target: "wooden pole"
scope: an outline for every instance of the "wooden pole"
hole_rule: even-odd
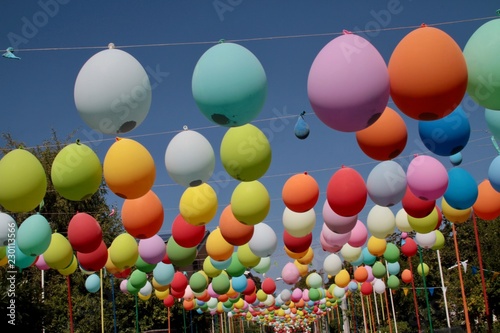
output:
[[[171,331],[170,313],[170,307],[167,307],[167,315],[168,329],[168,333],[172,332]],[[213,317],[212,319],[212,326],[213,324]],[[213,333],[213,329],[212,332]]]
[[[464,311],[467,333],[471,333],[471,328],[469,320],[467,303],[465,291],[463,281],[461,264],[458,247],[457,234],[456,230],[455,225],[456,224],[452,223],[452,231],[454,240],[456,257],[457,261],[457,266],[458,270],[461,289]]]

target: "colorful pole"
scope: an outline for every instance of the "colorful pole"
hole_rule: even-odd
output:
[[[471,332],[470,322],[469,321],[468,310],[465,291],[464,287],[462,274],[461,267],[461,263],[458,248],[457,234],[456,230],[455,225],[456,224],[452,223],[452,231],[454,240],[458,271],[459,275],[460,284],[461,288],[462,298],[464,310],[465,319],[467,331],[469,333]]]
[[[67,275],[67,279],[68,297],[68,304],[69,312],[70,328],[70,332],[72,333],[74,332],[73,319],[72,303],[71,294],[70,277],[71,276]]]
[[[416,294],[416,292],[414,280],[414,276],[411,259],[412,258],[408,257],[408,261],[410,269],[412,276],[412,288],[414,301],[414,305],[415,309],[418,332],[421,332],[420,320],[419,315],[418,308],[418,304]]]
[[[103,273],[101,268],[100,270],[100,289],[101,307],[101,329],[102,333],[104,333],[104,309],[103,290]]]

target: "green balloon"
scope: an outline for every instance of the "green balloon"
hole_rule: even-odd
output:
[[[241,276],[246,271],[246,267],[242,265],[238,258],[237,252],[232,253],[232,259],[230,265],[226,268],[226,272],[230,275],[228,276],[234,277]]]
[[[194,272],[191,276],[189,280],[189,286],[191,287],[192,291],[196,293],[200,293],[206,290],[208,284],[206,278],[203,274],[199,272]]]
[[[321,298],[321,294],[319,290],[316,288],[310,288],[309,291],[308,295],[310,300],[313,301],[317,301]]]
[[[400,282],[399,278],[395,275],[390,275],[388,279],[387,280],[387,286],[391,289],[395,290],[399,289],[400,283]]]
[[[265,273],[270,269],[271,265],[271,258],[269,257],[262,257],[259,263],[259,264],[254,267],[253,268],[254,271],[260,274],[264,274]]]
[[[138,270],[134,270],[131,274],[128,280],[128,284],[129,283],[135,288],[140,289],[146,285],[147,281],[147,274],[142,271]]]
[[[390,263],[393,263],[398,261],[400,257],[400,251],[398,247],[395,244],[391,243],[387,243],[386,249],[383,256],[384,256],[385,260]]]
[[[476,103],[486,108],[494,110],[500,110],[500,89],[496,83],[500,80],[500,64],[498,60],[498,55],[500,51],[500,21],[495,19],[487,22],[480,26],[471,36],[464,47],[463,54],[466,61],[468,74],[468,81],[467,92]]]
[[[212,279],[212,287],[213,291],[219,295],[223,295],[227,293],[229,291],[230,287],[230,282],[229,278],[227,274],[223,273]]]
[[[176,243],[173,237],[170,237],[167,243],[167,255],[172,264],[178,268],[182,268],[192,264],[195,259],[197,255],[197,247],[185,248]]]
[[[135,264],[136,268],[141,271],[145,273],[149,273],[153,271],[156,268],[157,264],[152,264],[145,262],[139,255]]]
[[[98,157],[92,149],[84,144],[77,142],[66,146],[57,154],[52,164],[51,173],[51,179],[55,189],[61,196],[69,200],[76,201],[84,200],[92,196],[99,188],[102,182],[103,170],[101,163]]]
[[[138,294],[141,288],[137,288],[133,286],[130,282],[130,280],[128,280],[127,283],[126,287],[128,292],[131,294],[136,295]]]
[[[11,151],[4,156],[0,161],[0,204],[6,209],[12,212],[28,212],[36,208],[42,201],[46,193],[47,187],[47,181],[45,171],[42,165],[35,155],[26,150],[20,148]]]
[[[373,276],[380,279],[386,275],[386,268],[382,262],[378,261],[374,263],[372,267],[372,272]]]

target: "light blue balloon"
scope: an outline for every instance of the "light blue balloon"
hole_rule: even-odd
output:
[[[377,259],[378,258],[369,252],[367,247],[365,247],[362,249],[363,259],[364,257],[363,262],[364,264],[370,266],[374,264]]]
[[[87,277],[85,282],[85,286],[88,292],[93,293],[97,292],[100,288],[100,278],[99,276],[95,274],[92,274]]]
[[[400,270],[400,266],[399,262],[395,262],[391,263],[388,263],[387,265],[387,269],[390,275],[395,275],[399,274]]]
[[[158,283],[163,286],[168,285],[173,281],[175,270],[174,266],[171,264],[166,264],[162,262],[159,262],[153,270],[153,276]]]
[[[356,260],[351,262],[351,265],[357,267],[355,266],[359,266],[364,263],[364,256],[363,251],[362,251],[359,256]]]
[[[248,281],[245,275],[240,275],[242,276],[232,277],[231,281],[231,285],[234,291],[241,293],[246,289],[248,282]]]
[[[28,267],[32,265],[36,260],[37,256],[31,256],[26,254],[20,250],[17,243],[16,242],[15,249],[15,266],[22,270],[23,269]],[[10,250],[8,250],[12,247],[7,247],[7,252],[8,256],[10,254]]]
[[[449,157],[450,161],[453,164],[451,165],[457,166],[461,164],[463,159],[462,154],[463,153],[459,152],[455,154],[454,154]]]
[[[215,260],[212,258],[210,258],[210,260],[213,266],[218,269],[221,270],[228,268],[232,261],[232,256],[227,259],[228,260],[220,261]]]
[[[499,155],[491,162],[488,170],[488,179],[490,182],[492,187],[498,192],[500,192],[500,155]]]
[[[465,169],[458,167],[454,167],[448,171],[448,186],[443,196],[447,203],[453,208],[460,210],[468,209],[473,206],[478,196],[478,187],[476,182],[472,175]]]
[[[348,288],[351,291],[356,291],[358,289],[358,285],[357,282],[353,281],[351,281],[350,283],[349,281]]]

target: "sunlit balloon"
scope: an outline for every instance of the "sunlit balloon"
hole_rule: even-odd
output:
[[[232,192],[230,203],[232,212],[235,218],[242,223],[249,225],[255,225],[263,221],[269,212],[270,208],[270,199],[269,194],[264,184],[257,180],[246,182],[240,182]]]
[[[408,222],[413,230],[419,233],[428,233],[435,229],[440,222],[440,216],[441,212],[436,205],[434,209],[428,216],[421,218],[415,218],[408,215]]]
[[[449,180],[447,170],[441,162],[432,156],[422,155],[418,155],[411,160],[407,170],[407,180],[408,186],[412,193],[419,198],[425,200],[436,200],[444,194],[448,186]]]
[[[353,216],[358,214],[364,208],[368,195],[365,182],[361,175],[353,168],[343,166],[333,174],[328,183],[326,196],[329,204],[333,211],[342,216]]]
[[[305,212],[313,208],[317,203],[319,196],[319,185],[315,179],[311,175],[306,172],[302,173],[296,174],[288,178],[282,189],[282,199],[286,207],[295,212]]]
[[[38,213],[30,216],[23,221],[19,227],[15,236],[15,241],[20,250],[27,255],[32,256],[37,256],[43,254],[48,248],[51,242],[52,229],[47,219],[42,215]]]
[[[377,205],[374,205],[370,210],[367,217],[367,228],[370,233],[375,237],[379,238],[384,239],[393,233],[396,225],[395,220],[395,216],[390,208]]]
[[[421,218],[429,215],[433,210],[435,206],[435,200],[425,200],[418,197],[413,193],[408,186],[406,192],[402,200],[402,206],[405,212],[409,215],[416,218]],[[410,230],[401,230],[402,231],[412,231]]]
[[[368,239],[367,246],[367,248],[370,253],[375,256],[381,256],[383,255],[385,251],[387,246],[387,241],[384,239],[386,238],[382,239],[372,236]]]
[[[100,246],[91,252],[84,253],[82,252],[77,252],[76,255],[78,262],[83,269],[90,271],[98,271],[103,268],[106,264],[108,260],[109,255],[108,248],[104,242],[105,241],[101,241]]]
[[[489,180],[486,179],[479,183],[478,188],[478,195],[477,199],[472,208],[474,213],[480,218],[484,220],[493,220],[497,218],[500,214],[500,192],[496,191],[492,186]]]
[[[468,209],[459,210],[452,207],[447,203],[444,197],[443,196],[441,203],[441,209],[444,216],[448,221],[454,223],[459,224],[468,221],[471,216],[472,211],[472,207],[466,208]]]
[[[490,181],[490,185],[498,192],[500,192],[500,155],[493,159],[488,168],[488,180]]]
[[[147,263],[152,264],[156,264],[162,261],[162,260],[166,254],[166,247],[165,242],[162,237],[157,234],[149,238],[140,239],[138,244],[138,248],[139,256]]]
[[[115,266],[121,269],[132,267],[135,263],[139,255],[138,249],[138,245],[135,239],[131,234],[127,233],[122,233],[115,238],[112,242],[108,250],[111,261],[113,262]]]
[[[200,184],[202,185],[187,187],[184,191],[179,201],[179,209],[180,213],[186,222],[196,226],[208,224],[216,216],[218,201],[217,194],[212,186],[207,183]]]
[[[196,226],[189,223],[183,218],[181,214],[178,214],[175,218],[172,224],[171,231],[172,236],[175,240],[178,245],[185,247],[193,247],[199,245],[202,241],[205,236],[206,229],[205,225]]]
[[[328,200],[325,200],[323,205],[322,214],[323,220],[325,225],[332,231],[337,233],[344,234],[350,232],[355,226],[358,219],[358,215],[348,216],[342,216],[333,211],[328,202]]]
[[[207,238],[206,242],[206,246],[207,254],[213,259],[219,261],[223,261],[228,260],[231,256],[234,250],[234,246],[226,241],[223,237],[221,233],[220,228],[217,228],[211,232]]]
[[[364,246],[368,238],[368,230],[364,223],[362,221],[358,220],[355,226],[351,231],[350,238],[349,236],[348,244],[354,247],[360,247]]]
[[[68,226],[68,239],[73,249],[78,252],[87,253],[94,251],[99,247],[102,241],[102,235],[103,235],[101,227],[96,219],[92,216],[90,214],[78,212],[71,219]]]
[[[323,264],[323,268],[326,273],[333,276],[337,275],[343,267],[342,259],[336,254],[332,253],[325,257]]]
[[[235,246],[239,246],[248,243],[252,237],[254,233],[254,225],[247,225],[237,220],[232,212],[231,205],[227,205],[222,212],[219,218],[219,227],[222,237],[229,243]]]
[[[316,222],[316,214],[314,209],[301,213],[293,212],[289,208],[285,207],[283,212],[282,219],[283,226],[290,235],[296,237],[303,237],[311,233],[315,226]]]
[[[258,256],[252,252],[248,244],[244,244],[244,245],[238,247],[237,252],[238,259],[242,265],[248,268],[251,268],[256,266],[260,263],[261,257]]]
[[[172,236],[167,240],[167,255],[171,263],[178,268],[186,267],[192,263],[195,259],[198,252],[197,247],[193,247],[187,248],[183,247],[176,243]]]
[[[447,189],[443,196],[448,204],[452,207],[459,210],[470,208],[476,201],[478,194],[478,190],[476,181],[469,171],[459,167],[453,167],[448,172],[449,181]]]
[[[51,235],[51,240],[49,246],[43,254],[44,259],[48,266],[54,269],[63,269],[69,266],[74,256],[72,247],[68,240],[61,233],[55,232]]]
[[[163,225],[164,215],[164,211],[162,203],[156,193],[150,190],[144,196],[134,199],[125,199],[122,205],[121,214],[123,225],[128,234],[140,239],[149,238],[158,233]]]
[[[373,202],[379,206],[390,207],[400,202],[405,195],[407,186],[406,175],[401,165],[393,161],[384,161],[377,164],[370,172],[367,179],[366,184],[368,195]]]
[[[362,248],[360,247],[352,247],[347,243],[342,246],[340,253],[344,259],[344,260],[348,262],[352,262],[358,259],[362,253]]]

